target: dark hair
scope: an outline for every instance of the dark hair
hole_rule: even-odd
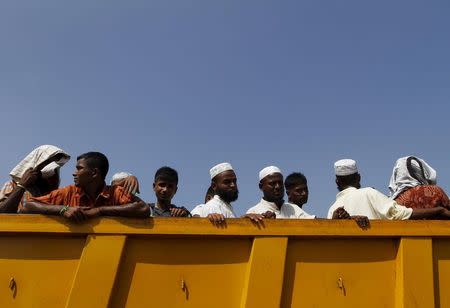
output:
[[[87,166],[92,169],[97,168],[100,172],[101,175],[103,179],[105,179],[109,169],[109,163],[107,158],[103,153],[97,152],[87,152],[77,157],[77,160],[84,159],[86,163]]]
[[[212,187],[210,186],[207,190],[206,195],[214,195],[214,191]]]
[[[155,174],[154,179],[155,183],[158,180],[164,180],[171,183],[175,183],[178,184],[178,174],[176,170],[170,167],[166,166],[165,166],[158,169]]]
[[[307,180],[303,173],[298,172],[294,172],[287,176],[284,182],[284,183],[286,190],[290,189],[296,185],[301,184],[307,185]]]
[[[344,176],[336,176],[337,181],[338,181],[340,186],[342,187],[349,186],[353,186],[353,185],[358,183],[360,179],[360,177],[359,173],[355,173],[353,174],[352,174]]]

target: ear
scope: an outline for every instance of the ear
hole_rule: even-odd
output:
[[[93,178],[100,177],[101,177],[100,170],[97,168],[93,168],[92,170],[91,168],[92,176]]]
[[[178,187],[176,184],[174,191],[174,195],[175,195],[178,189]]]
[[[155,181],[152,186],[153,186],[153,190],[155,191],[156,185]]]
[[[261,180],[259,183],[259,189],[262,190],[262,185],[263,187]]]
[[[211,181],[211,187],[213,190],[214,192],[216,190],[217,186],[217,185],[215,181]]]

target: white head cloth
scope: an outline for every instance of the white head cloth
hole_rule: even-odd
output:
[[[336,161],[334,164],[335,175],[338,176],[345,176],[353,174],[358,173],[357,164],[356,166],[356,161],[355,161],[351,159],[343,159]]]
[[[63,157],[59,160],[51,163],[44,167],[41,171],[43,177],[47,178],[55,174],[59,168],[69,161],[70,157],[66,152],[59,148],[55,146],[51,145],[42,145],[35,149],[24,158],[10,173],[10,175],[15,182],[19,181],[22,177],[26,170],[30,168],[35,168],[44,162],[58,154],[63,154]]]
[[[224,172],[226,171],[233,170],[233,169],[230,163],[225,162],[216,165],[210,169],[210,175],[211,179],[212,179],[219,174]]]
[[[267,176],[271,174],[278,173],[282,174],[281,170],[278,167],[274,166],[270,166],[263,168],[259,173],[259,182]]]
[[[111,184],[115,181],[123,180],[124,179],[130,176],[132,176],[132,174],[131,173],[123,172],[117,172],[119,173],[115,173],[112,177],[111,180]]]
[[[437,174],[435,170],[430,166],[421,158],[415,157],[421,164],[423,168],[423,175],[420,167],[418,163],[413,158],[411,161],[411,165],[414,175],[411,175],[407,167],[407,162],[408,158],[413,156],[407,156],[398,159],[393,169],[392,175],[390,181],[389,187],[390,193],[391,198],[395,199],[400,193],[408,189],[419,185],[436,184]]]

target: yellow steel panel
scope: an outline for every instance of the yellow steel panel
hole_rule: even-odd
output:
[[[434,239],[433,242],[434,275],[435,297],[436,307],[446,308],[450,306],[450,243],[450,239]]]
[[[402,238],[400,241],[397,256],[396,298],[396,308],[430,307],[434,307],[434,289],[433,268],[432,245],[431,239],[411,238]]]
[[[246,280],[246,284],[242,300],[242,307],[251,308],[253,307],[276,308],[280,306],[281,295],[283,283],[283,277],[286,253],[286,249],[288,240],[286,237],[275,238],[271,237],[267,238],[254,238]]]
[[[281,307],[394,307],[395,268],[396,246],[395,241],[387,239],[373,240],[350,239],[346,240],[336,239],[326,240],[289,240],[284,280],[285,282]]]
[[[69,308],[76,308],[80,307],[85,308],[107,308],[108,304],[114,284],[126,238],[123,236],[90,235],[87,240],[81,258],[66,307]]]
[[[37,236],[29,235],[7,235],[3,234],[0,238],[0,307],[21,307],[25,308],[36,307],[50,308],[63,307],[68,296],[85,240],[85,238],[81,237],[42,235]],[[11,279],[15,280],[10,290],[9,285]]]
[[[246,266],[249,259],[251,244],[251,239],[197,238],[128,238],[127,243],[111,301],[110,307],[126,307],[130,308],[151,307],[204,307],[227,308],[239,306],[244,286],[244,279],[246,272]]]
[[[43,215],[32,215],[0,214],[0,233],[50,233],[85,234],[121,234],[152,235],[178,235],[182,234],[193,235],[248,236],[272,236],[343,237],[399,237],[403,236],[414,237],[450,237],[450,221],[371,221],[371,227],[367,230],[360,229],[353,220],[316,220],[288,219],[266,220],[263,226],[254,224],[247,219],[227,219],[227,227],[220,228],[213,226],[207,219],[199,218],[194,219],[178,218],[156,218],[142,219],[120,218],[99,218],[80,224],[74,224],[62,218],[56,217],[47,217]]]

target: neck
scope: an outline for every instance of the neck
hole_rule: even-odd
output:
[[[105,182],[100,182],[102,183],[94,183],[90,185],[87,187],[83,188],[84,193],[94,201],[103,190],[105,185]]]
[[[302,208],[302,206],[303,204],[296,202],[288,198],[288,202],[292,204],[294,204],[301,208]]]
[[[269,200],[264,197],[262,198],[268,202],[271,202],[275,204],[276,205],[278,209],[280,209],[284,202],[284,199],[274,200]]]
[[[168,200],[157,199],[156,206],[160,208],[161,209],[165,210],[169,209],[171,204],[171,200],[167,201]]]

